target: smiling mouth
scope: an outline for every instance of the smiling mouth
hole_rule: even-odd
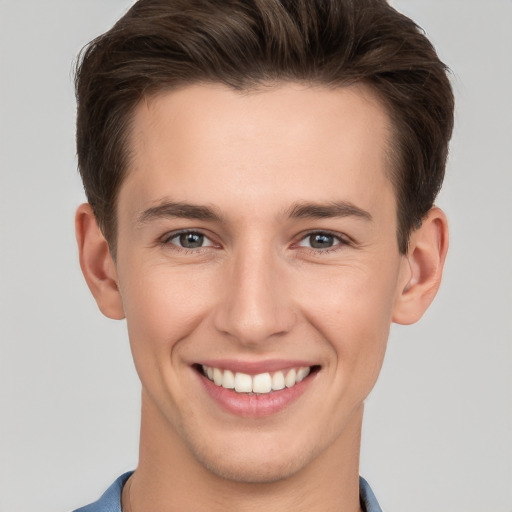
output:
[[[205,377],[219,387],[239,393],[254,395],[266,394],[288,388],[292,388],[297,384],[301,382],[312,373],[317,371],[320,367],[316,366],[299,367],[272,372],[266,372],[254,375],[203,365],[199,365],[198,369]]]

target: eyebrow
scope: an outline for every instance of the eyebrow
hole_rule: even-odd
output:
[[[165,201],[158,205],[144,210],[139,216],[137,220],[137,224],[143,224],[157,219],[166,218],[183,218],[192,219],[215,222],[221,222],[222,218],[221,214],[217,212],[215,208],[181,202]]]
[[[356,217],[368,221],[373,221],[371,214],[367,211],[358,207],[351,203],[346,201],[336,201],[325,204],[321,203],[308,202],[298,203],[292,206],[287,213],[292,218],[312,218],[316,219],[325,218],[348,217]]]
[[[139,216],[137,220],[137,224],[143,224],[157,219],[166,218],[183,218],[214,222],[223,222],[223,217],[217,209],[212,207],[181,202],[164,201],[157,205],[144,210]],[[325,204],[313,202],[304,202],[296,203],[284,212],[289,218],[312,218],[317,219],[324,218],[355,217],[372,222],[372,217],[369,212],[358,207],[347,201],[336,201]]]

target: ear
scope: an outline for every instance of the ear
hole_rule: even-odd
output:
[[[408,253],[404,260],[403,277],[395,303],[392,320],[399,324],[412,324],[419,320],[432,302],[439,288],[448,246],[448,227],[445,214],[439,208],[435,207],[430,210],[420,227],[412,233],[409,246]]]
[[[75,218],[75,225],[76,237],[78,245],[80,265],[87,284],[97,303],[99,308],[104,315],[113,319],[124,319],[124,313],[122,301],[118,286],[117,271],[107,243],[98,225],[90,204],[86,203],[78,207]]]

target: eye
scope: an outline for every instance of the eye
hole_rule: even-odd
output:
[[[306,247],[316,249],[329,249],[336,246],[340,245],[345,242],[339,237],[335,235],[328,232],[314,232],[309,234],[302,238],[298,245],[302,247]]]
[[[214,246],[213,245],[212,241],[200,232],[187,231],[173,234],[164,240],[165,243],[170,243],[184,249],[197,249],[210,246]]]

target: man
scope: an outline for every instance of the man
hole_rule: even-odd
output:
[[[418,27],[380,0],[286,0],[218,1],[140,0],[110,31],[93,41],[83,54],[77,75],[78,120],[77,135],[79,166],[89,202],[77,210],[76,227],[82,271],[102,313],[113,319],[126,318],[133,357],[142,385],[142,416],[139,465],[134,473],[121,476],[98,502],[79,510],[128,512],[202,510],[379,511],[379,506],[368,484],[357,475],[364,401],[376,381],[383,359],[391,321],[408,325],[420,319],[438,290],[448,243],[446,218],[433,204],[442,182],[453,118],[453,99],[445,68]]]

